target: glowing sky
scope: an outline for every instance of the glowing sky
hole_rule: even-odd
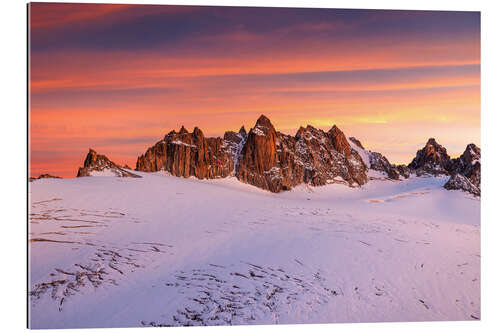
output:
[[[312,125],[327,130],[335,123],[348,136],[355,136],[369,149],[383,153],[394,163],[409,163],[417,151],[431,136],[446,147],[452,156],[459,155],[470,141],[480,145],[480,14],[476,12],[454,12],[212,7],[71,4],[31,3],[30,8],[30,167],[33,176],[47,172],[66,177],[74,177],[90,146],[117,163],[135,167],[136,158],[172,129],[200,127],[207,136],[222,136],[225,130],[238,130],[243,123],[249,129],[261,114],[268,116],[278,130],[293,135],[300,125]]]

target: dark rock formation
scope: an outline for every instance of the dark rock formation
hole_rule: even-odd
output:
[[[178,132],[172,131],[137,159],[136,170],[149,172],[166,171],[175,176],[184,177],[194,176],[201,179],[221,178],[233,175],[241,181],[272,192],[288,190],[302,183],[317,186],[333,183],[342,183],[352,186],[360,186],[368,182],[367,169],[375,170],[386,174],[388,178],[396,180],[410,177],[411,173],[436,175],[449,174],[453,175],[447,188],[463,187],[476,194],[480,189],[480,149],[471,143],[460,158],[451,160],[444,148],[431,138],[408,166],[391,164],[387,158],[381,154],[364,149],[360,141],[352,137],[348,140],[340,129],[335,125],[327,132],[310,126],[300,127],[295,136],[288,135],[278,132],[267,117],[262,115],[248,133],[243,126],[238,132],[229,131],[225,132],[223,138],[205,138],[202,131],[196,126],[191,134],[182,126]],[[79,176],[88,174],[88,164],[98,168],[111,163],[122,172],[127,172],[108,160],[100,162],[97,154],[91,150],[88,155],[84,167],[79,172]]]
[[[226,177],[234,170],[233,157],[230,145],[221,138],[205,138],[201,130],[196,126],[191,134],[182,126],[179,132],[172,131],[154,146],[148,149],[145,154],[140,156],[137,161],[136,170],[151,172],[165,170],[176,176],[183,177],[187,177],[194,176],[201,179],[210,179]]]
[[[405,178],[409,178],[411,174],[411,170],[405,165],[397,165],[396,168],[400,176],[403,176]]]
[[[294,137],[277,132],[267,117],[261,116],[254,127],[250,130],[248,137],[242,150],[237,169],[236,175],[239,180],[273,192],[279,192],[283,190],[288,190],[297,185],[303,183],[317,186],[337,182],[343,182],[353,186],[367,183],[366,168],[357,152],[350,147],[344,134],[335,125],[327,132],[309,126],[300,128]]]
[[[454,189],[454,190],[459,189],[473,194],[480,197],[481,177],[481,149],[471,142],[466,148],[463,154],[458,158],[450,160],[448,165],[448,169],[452,176],[448,182],[446,183],[444,187],[449,190]],[[468,181],[465,181],[461,178],[464,178]]]
[[[463,154],[458,158],[450,160],[448,168],[452,173],[460,173],[469,178],[476,174],[480,168],[481,150],[475,144],[471,143],[466,148]],[[477,175],[473,177],[476,178]]]
[[[364,149],[365,149],[361,143],[357,138],[353,137],[349,137],[349,140],[359,147],[359,148]]]
[[[241,151],[241,155],[238,162],[237,171],[236,175],[238,179],[264,189],[276,192],[283,189],[288,189],[292,187],[281,183],[281,187],[288,186],[278,190],[278,186],[277,182],[281,175],[281,170],[276,169],[270,170],[275,166],[277,159],[276,148],[277,134],[269,119],[262,115],[257,121],[256,125],[249,131],[246,141]]]
[[[79,168],[78,172],[77,177],[91,176],[95,173],[108,171],[118,177],[126,177],[141,178],[141,177],[120,167],[116,164],[108,159],[106,156],[97,154],[94,150],[90,149],[84,162],[84,167]]]
[[[448,181],[444,186],[445,189],[450,190],[460,190],[468,192],[476,196],[480,196],[480,189],[475,185],[466,177],[460,173],[456,173],[452,175]]]
[[[204,178],[220,178],[234,174],[239,180],[273,192],[288,190],[301,183],[316,185],[339,182],[354,186],[358,186],[367,182],[366,168],[357,152],[351,148],[344,134],[334,125],[327,133],[310,126],[300,128],[295,136],[286,135],[276,131],[270,120],[262,115],[248,134],[243,126],[238,132],[227,131],[222,138],[204,138],[203,133],[197,128],[190,134],[183,126],[179,132],[172,131],[137,159],[136,170],[151,172],[165,170],[176,176]]]
[[[32,181],[40,179],[50,178],[57,179],[61,179],[61,177],[57,176],[55,176],[51,175],[47,173],[45,174],[41,174],[37,177],[31,177],[30,176],[29,181]]]
[[[361,150],[366,157],[364,162],[367,168],[381,172],[386,174],[388,178],[395,180],[399,180],[400,173],[398,167],[390,163],[388,159],[383,155],[381,153],[369,151],[364,148],[359,140],[351,136],[349,139],[353,145],[354,150],[358,151]],[[402,175],[406,178],[409,177]]]
[[[224,140],[224,149],[229,149],[233,162],[233,171],[236,170],[237,165],[238,161],[240,155],[247,138],[247,133],[243,125],[238,133],[231,131],[225,132],[223,140]]]
[[[428,175],[451,175],[449,181],[443,186],[447,189],[461,189],[476,195],[480,195],[480,190],[481,176],[480,165],[481,149],[474,144],[468,144],[464,152],[459,158],[451,159],[445,148],[437,143],[435,139],[430,138],[423,149],[418,151],[415,158],[408,166],[409,172],[415,172],[417,176]],[[397,167],[400,174],[407,172],[402,165]]]
[[[334,126],[328,131],[328,135],[335,150],[340,153],[344,155],[347,159],[351,157],[351,151],[352,149],[349,144],[343,132],[338,129],[336,125],[332,125]]]
[[[397,168],[390,163],[386,157],[381,154],[377,152],[370,152],[370,168],[377,171],[385,172],[390,179],[398,180],[399,178],[399,173]]]
[[[446,175],[449,174],[448,169],[450,161],[450,157],[447,153],[446,149],[442,146],[438,144],[434,138],[430,138],[422,149],[418,150],[416,156],[408,166],[408,168],[415,171],[418,176],[425,174],[438,175],[442,174]]]

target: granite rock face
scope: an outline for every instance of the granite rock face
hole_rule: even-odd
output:
[[[274,169],[277,159],[276,149],[277,133],[274,127],[266,116],[261,116],[257,121],[256,125],[249,131],[246,141],[242,148],[236,167],[237,167],[236,176],[240,181],[251,184],[270,191],[277,192],[277,181],[281,174],[280,170]]]
[[[135,174],[120,167],[115,163],[111,161],[104,155],[97,154],[97,152],[89,148],[89,151],[84,162],[84,166],[78,169],[77,177],[81,177],[97,175],[101,175],[103,174],[112,176],[123,177],[141,178],[140,176]]]
[[[169,171],[173,176],[186,177],[194,176],[200,179],[210,179],[227,177],[233,170],[233,162],[232,155],[228,146],[222,138],[205,138],[203,132],[196,126],[191,134],[182,126],[179,132],[172,131],[166,135],[163,139],[147,150],[144,155],[139,156],[136,166],[136,170],[149,172],[160,171]]]
[[[318,186],[338,182],[347,184],[351,186],[359,186],[367,183],[366,168],[357,152],[350,147],[344,134],[335,125],[327,132],[310,126],[299,128],[295,136],[287,135],[276,131],[267,117],[261,116],[254,127],[250,131],[242,151],[238,165],[236,175],[239,180],[273,192],[278,192],[289,189],[302,183]]]
[[[206,138],[201,130],[196,126],[191,134],[182,126],[178,132],[172,131],[137,159],[136,170],[148,172],[166,171],[177,177],[196,177],[200,179],[210,179],[234,176],[241,181],[272,192],[279,192],[288,190],[300,184],[319,186],[331,183],[340,183],[350,186],[360,186],[368,182],[368,169],[380,172],[386,178],[395,180],[409,178],[411,174],[436,176],[460,173],[467,181],[478,189],[480,188],[480,149],[473,144],[469,145],[460,158],[451,160],[445,148],[438,144],[435,139],[429,139],[425,146],[417,152],[416,156],[408,166],[391,164],[383,154],[366,150],[358,139],[352,137],[348,139],[335,124],[328,132],[309,125],[298,129],[295,135],[280,133],[266,116],[261,115],[248,133],[243,126],[238,132],[230,131],[225,132],[223,138]],[[466,184],[456,177],[455,184]]]
[[[366,169],[360,156],[350,146],[341,130],[334,126],[327,132],[309,126],[300,128],[295,136],[288,135],[278,132],[267,117],[262,115],[248,132],[242,127],[238,132],[226,131],[223,138],[205,138],[197,127],[191,134],[183,126],[178,132],[172,131],[137,159],[136,170],[150,172],[165,170],[176,176],[185,177],[194,176],[201,179],[221,178],[233,175],[241,181],[272,192],[287,190],[302,183],[317,185],[338,182],[353,186],[359,186],[367,182]]]

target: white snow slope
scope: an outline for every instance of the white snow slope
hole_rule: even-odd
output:
[[[301,186],[289,192],[273,194],[239,182],[233,178],[205,181],[172,177],[163,173],[138,173],[144,178],[86,177],[71,179],[43,179],[30,183],[29,263],[30,267],[30,324],[32,328],[55,328],[311,323],[399,321],[467,320],[480,319],[480,200],[459,191],[447,191],[441,187],[448,178],[412,178],[402,181],[374,180],[359,189],[334,184],[315,188]]]

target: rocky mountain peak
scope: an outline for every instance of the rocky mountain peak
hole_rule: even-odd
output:
[[[152,172],[164,170],[175,176],[184,177],[194,176],[201,179],[223,178],[232,175],[241,181],[272,192],[284,191],[303,183],[318,186],[330,183],[341,183],[351,186],[360,186],[368,181],[367,168],[382,172],[382,176],[396,180],[401,177],[408,178],[411,173],[450,174],[457,170],[473,185],[479,188],[480,180],[480,149],[473,144],[468,145],[461,158],[451,161],[445,149],[434,138],[430,138],[408,166],[394,165],[382,154],[366,150],[358,139],[352,137],[347,139],[344,133],[334,124],[327,132],[309,125],[299,128],[295,136],[287,135],[276,131],[271,120],[262,114],[251,129],[247,132],[243,125],[238,132],[226,131],[223,138],[206,138],[201,130],[196,126],[191,134],[182,126],[179,132],[171,131],[159,142],[147,149],[146,153],[138,157],[136,170]],[[96,152],[89,152],[88,160],[96,160]],[[454,182],[464,184],[463,180]]]
[[[445,160],[447,156],[449,157],[445,148],[439,144],[437,142],[434,138],[429,138],[424,148],[425,154],[426,152],[426,157],[431,158],[435,160],[439,160],[441,158],[445,158]]]
[[[171,131],[166,135],[162,141],[157,142],[154,146],[147,149],[146,153],[138,157],[136,165],[136,170],[149,172],[162,171],[169,171],[173,176],[184,177],[194,176],[201,179],[211,179],[225,177],[229,175],[233,169],[233,161],[229,146],[220,138],[205,138],[203,131],[196,126],[191,134],[182,126],[179,132]]]
[[[480,188],[479,188],[474,184],[470,181],[470,179],[459,173],[456,173],[452,175],[448,181],[444,186],[445,189],[450,190],[460,190],[471,193],[475,196],[480,196]]]
[[[343,132],[335,125],[333,125],[333,126],[328,132],[330,138],[331,138],[333,146],[334,146],[336,150],[344,155],[348,158],[350,157],[351,153],[351,148]]]
[[[411,169],[416,171],[417,175],[426,173],[435,175],[440,174],[448,174],[447,170],[449,165],[450,157],[447,153],[447,149],[437,143],[437,142],[434,138],[430,138],[422,149],[418,150],[416,156],[408,166]]]
[[[276,131],[270,120],[265,116],[261,115],[256,122],[255,126],[249,131],[249,138],[251,134],[264,137],[270,136],[275,138],[276,136]]]
[[[193,144],[197,146],[198,147],[199,145],[201,149],[204,149],[204,144],[205,138],[203,132],[197,127],[196,126],[193,130],[192,134]]]
[[[459,189],[474,194],[472,195],[480,196],[481,179],[481,149],[472,143],[467,145],[465,150],[459,158],[451,159],[448,164],[447,168],[452,176],[449,181],[445,184],[445,188],[450,190],[455,189],[453,190]],[[465,178],[467,182],[462,179]]]
[[[196,126],[193,130],[193,135],[197,137],[202,137],[204,136],[202,130],[197,127]]]
[[[238,169],[236,174],[239,180],[273,192],[288,190],[299,184],[304,183],[317,186],[337,182],[352,186],[358,186],[364,184],[367,180],[365,167],[360,157],[356,152],[352,153],[343,133],[338,128],[329,133],[309,125],[299,128],[295,136],[286,135],[276,131],[268,119],[260,117],[255,127],[251,130],[242,151]]]
[[[104,175],[108,176],[127,177],[139,178],[141,177],[128,171],[120,167],[115,163],[111,161],[104,155],[100,155],[93,149],[89,148],[89,151],[84,161],[84,166],[78,169],[77,177],[92,176],[97,176]]]
[[[472,164],[474,160],[479,161],[480,161],[481,157],[481,149],[474,144],[475,143],[471,143],[466,146],[464,153],[459,157],[467,163]]]
[[[426,144],[426,146],[430,145],[431,146],[438,146],[440,145],[436,142],[435,138],[429,138]]]
[[[276,144],[277,134],[274,127],[270,121],[266,116],[261,115],[258,119],[254,127],[250,131],[241,152],[239,163],[238,178],[245,178],[252,174],[260,174],[271,169],[274,165],[276,161]]]
[[[238,133],[241,135],[242,135],[246,136],[247,134],[247,132],[244,126],[242,125]]]
[[[88,167],[96,163],[99,157],[100,160],[103,157],[101,156],[98,157],[98,155],[96,151],[90,148],[89,147],[89,151],[84,161],[84,167]]]
[[[269,118],[262,114],[247,134],[243,125],[238,132],[226,131],[223,138],[205,138],[201,130],[196,127],[192,133],[188,133],[183,126],[179,132],[172,131],[152,147],[148,148],[145,154],[138,157],[136,170],[151,172],[165,170],[176,176],[204,178],[220,178],[234,174],[239,180],[273,192],[277,192],[290,189],[294,186],[303,183],[314,185],[322,185],[333,182],[337,182],[352,186],[359,186],[367,182],[366,169],[360,156],[352,151],[343,132],[335,126],[327,133],[310,125],[300,128],[295,137],[277,132]]]
[[[271,122],[269,118],[262,114],[258,119],[256,122],[255,128],[256,127],[261,126],[265,127],[270,128],[272,127],[274,130],[274,127]]]
[[[304,137],[304,136],[306,129],[302,126],[300,126],[296,133],[295,137],[298,139]]]

